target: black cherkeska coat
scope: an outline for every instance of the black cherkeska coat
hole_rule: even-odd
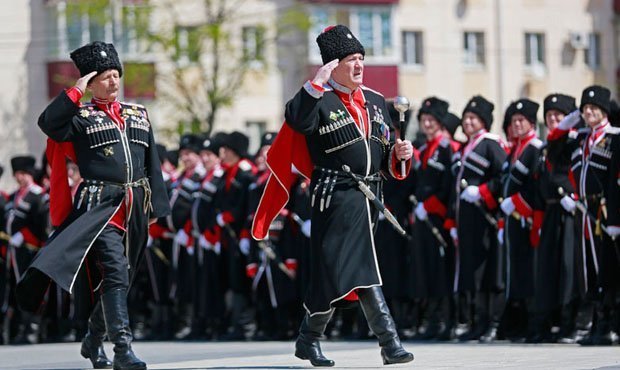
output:
[[[489,133],[483,133],[470,139],[470,143],[462,147],[460,152],[455,153],[453,168],[455,172],[455,211],[459,243],[456,255],[456,266],[454,286],[455,291],[462,292],[495,292],[503,289],[502,249],[497,246],[497,231],[486,219],[482,210],[494,216],[498,206],[497,201],[501,188],[501,169],[506,157],[506,153],[502,147],[497,136]],[[478,205],[459,199],[465,183],[469,185],[479,186],[482,197]]]
[[[369,121],[370,137],[366,138],[337,94],[331,88],[327,88],[321,97],[308,91],[314,91],[308,82],[286,105],[285,118],[290,127],[305,136],[309,153],[315,166],[310,187],[315,200],[312,207],[311,244],[311,267],[312,275],[304,303],[306,310],[311,314],[326,313],[334,304],[339,303],[355,289],[382,285],[375,248],[373,228],[377,221],[378,213],[359,189],[356,183],[343,173],[343,165],[348,165],[352,173],[363,177],[375,174],[382,170],[391,173],[392,144],[387,137],[391,123],[383,95],[361,86],[365,107]],[[381,182],[377,176],[377,181],[366,181],[373,192],[380,197]],[[339,90],[344,91],[353,101],[352,93],[341,86]]]
[[[538,182],[538,164],[541,156],[542,142],[536,138],[532,138],[520,152],[515,152],[520,146],[516,144],[505,164],[507,173],[503,186],[503,198],[511,197],[515,201],[516,211],[510,216],[505,216],[505,223],[504,242],[506,249],[506,298],[517,299],[531,298],[534,294],[534,250],[536,246],[531,243],[532,226],[536,223],[534,212],[540,212],[542,207],[537,196]],[[532,215],[530,215],[516,203],[523,204]]]
[[[128,204],[127,218],[126,253],[129,264],[130,274],[136,270],[146,244],[148,233],[148,219],[166,216],[170,211],[167,193],[162,176],[151,125],[145,107],[121,103],[121,114],[125,122],[124,129],[120,129],[107,114],[93,104],[77,105],[63,92],[52,101],[40,116],[38,123],[45,134],[56,142],[72,142],[83,181],[77,190],[71,212],[37,255],[19,283],[17,297],[23,309],[36,310],[51,279],[66,291],[73,293],[74,285],[95,240],[107,225],[121,205]],[[132,185],[133,201],[129,204],[128,189],[121,184],[133,183],[142,179],[147,180],[148,185]],[[96,280],[89,283],[94,290],[100,284]]]
[[[597,130],[598,134],[594,135],[589,127],[568,132],[557,128],[551,132],[548,138],[549,149],[556,153],[569,152],[571,160],[571,176],[576,186],[576,191],[580,200],[587,208],[589,216],[581,212],[576,212],[576,221],[580,239],[576,257],[577,261],[576,265],[580,294],[587,294],[592,298],[600,299],[603,295],[607,295],[606,302],[610,302],[618,284],[620,252],[615,242],[597,224],[609,226],[620,226],[620,213],[618,203],[618,163],[620,159],[619,147],[620,139],[620,129],[607,124]],[[549,156],[553,163],[557,158]]]

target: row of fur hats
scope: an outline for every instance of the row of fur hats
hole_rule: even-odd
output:
[[[186,134],[181,137],[179,145],[179,150],[186,149],[197,153],[203,150],[210,151],[214,153],[218,153],[221,147],[226,147],[231,149],[241,157],[248,157],[249,138],[244,134],[238,131],[234,131],[230,133],[217,133],[211,136],[207,136],[192,134]],[[277,133],[271,132],[267,132],[262,135],[260,146],[272,145]]]

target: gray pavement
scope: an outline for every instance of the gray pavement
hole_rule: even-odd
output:
[[[535,345],[497,344],[486,345],[474,344],[431,344],[405,343],[406,348],[416,354],[413,363],[402,365],[392,365],[385,368],[449,369],[620,369],[620,347],[580,347],[576,345]],[[293,342],[138,342],[133,345],[136,353],[149,364],[149,369],[294,369],[311,368],[310,363],[293,357]],[[80,343],[64,343],[23,346],[0,346],[0,369],[89,369],[91,364],[79,355]],[[373,341],[361,342],[336,342],[324,341],[322,344],[325,354],[336,362],[336,368],[358,369],[383,368],[377,343]],[[106,342],[106,351],[110,356],[114,353],[110,344]]]

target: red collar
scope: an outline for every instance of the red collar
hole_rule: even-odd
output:
[[[368,116],[366,108],[366,100],[361,88],[359,87],[354,90],[352,90],[330,79],[328,83],[333,89],[336,94],[361,130],[365,133],[367,138],[369,136],[368,129],[369,126],[368,121]],[[358,116],[358,111],[360,116]]]
[[[108,115],[121,129],[124,127],[124,120],[121,114],[121,104],[116,100],[111,102],[93,97],[91,101],[94,104]]]
[[[426,169],[427,164],[428,160],[433,154],[436,150],[441,142],[444,138],[444,135],[440,133],[439,135],[438,135],[434,138],[426,143],[426,148],[424,151],[422,159],[422,169]]]
[[[514,143],[514,148],[512,160],[513,162],[517,160],[525,148],[529,143],[532,140],[536,137],[536,133],[534,130],[530,130],[527,134],[522,137],[517,138]]]

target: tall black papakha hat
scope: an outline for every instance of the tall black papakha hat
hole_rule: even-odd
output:
[[[341,60],[345,57],[352,54],[359,53],[365,56],[365,50],[363,46],[355,36],[351,32],[348,27],[341,25],[326,27],[323,32],[317,37],[316,41],[320,49],[323,65],[335,59]]]
[[[14,175],[18,171],[26,172],[34,176],[36,172],[36,166],[35,168],[36,161],[35,157],[28,155],[24,156],[16,156],[11,158],[11,166]]]
[[[238,156],[243,157],[248,157],[249,138],[244,134],[238,131],[235,131],[230,133],[225,136],[221,146],[227,147],[235,152]]]
[[[556,110],[566,115],[575,110],[576,110],[575,98],[564,94],[555,93],[549,95],[544,99],[543,108],[545,116],[549,110]]]
[[[443,122],[444,128],[449,132],[451,136],[455,136],[454,135],[457,129],[461,124],[461,118],[454,114],[455,113],[448,112],[444,117]]]
[[[112,44],[105,43],[100,41],[94,41],[71,52],[70,56],[73,61],[80,72],[81,76],[84,76],[94,71],[100,73],[110,69],[117,69],[122,78],[123,70],[122,65],[118,56],[117,52]]]
[[[179,151],[182,150],[188,150],[195,153],[199,153],[202,148],[203,142],[204,141],[200,136],[193,134],[184,134],[180,139],[179,147]]]
[[[516,114],[522,114],[529,122],[535,126],[537,122],[537,112],[539,108],[539,104],[533,101],[526,98],[523,98],[516,101],[511,104],[513,106],[512,113],[510,116],[510,120],[512,120],[512,116]]]
[[[583,107],[587,104],[591,104],[597,106],[607,114],[609,114],[610,110],[610,97],[611,95],[610,90],[602,86],[597,85],[593,85],[583,90],[581,99],[580,104],[580,111],[583,111]]]
[[[433,96],[428,98],[423,101],[418,112],[418,122],[423,113],[432,115],[440,124],[444,125],[444,120],[445,116],[448,112],[449,103],[443,100]]]
[[[462,114],[464,116],[466,112],[471,112],[477,115],[484,123],[487,130],[489,130],[492,124],[493,120],[493,116],[494,104],[487,100],[483,96],[477,95],[472,97],[465,107]]]

